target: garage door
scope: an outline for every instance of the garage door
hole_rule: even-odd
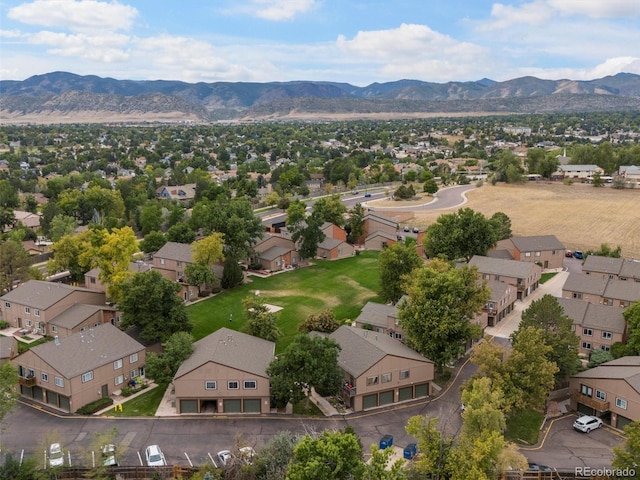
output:
[[[387,405],[393,403],[394,390],[390,390],[390,391],[381,392],[379,395],[379,405]]]
[[[577,409],[579,413],[586,415],[591,415],[591,416],[595,414],[595,410],[593,408],[581,403],[577,403]]]
[[[428,396],[428,388],[429,384],[425,382],[425,384],[416,385],[415,388],[415,397],[417,398],[424,397]]]
[[[378,405],[377,400],[377,396],[378,395],[374,394],[373,395],[369,395],[363,396],[363,409],[365,409],[375,407]]]
[[[198,400],[180,400],[180,412],[183,413],[198,413]]]
[[[620,415],[618,415],[617,418],[617,428],[620,429],[624,428],[624,426],[632,422],[632,420],[627,418]]]
[[[244,402],[244,410],[242,410],[246,413],[260,413],[261,411],[261,400],[259,399],[245,399]]]
[[[241,400],[239,399],[225,399],[223,403],[224,413],[240,413],[241,411]]]
[[[413,388],[414,387],[410,386],[408,387],[404,387],[399,389],[399,401],[403,401],[412,399],[413,397]]]

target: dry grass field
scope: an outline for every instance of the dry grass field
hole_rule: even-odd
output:
[[[515,235],[538,235],[553,234],[570,249],[598,249],[602,243],[607,243],[613,247],[621,245],[623,256],[627,258],[640,258],[640,189],[628,190],[617,190],[609,188],[596,188],[590,185],[537,184],[528,183],[520,185],[498,184],[494,186],[487,184],[480,188],[467,192],[468,202],[466,206],[489,216],[498,211],[506,213],[512,219],[512,230]],[[435,221],[440,214],[458,210],[456,209],[440,211],[418,211],[411,223],[423,228]]]

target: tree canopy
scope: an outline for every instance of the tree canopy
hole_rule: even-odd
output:
[[[477,314],[489,298],[489,291],[485,284],[478,284],[476,269],[468,266],[456,268],[441,260],[434,260],[430,264],[414,270],[407,284],[408,301],[402,302],[399,307],[399,318],[406,333],[407,343],[414,349],[432,361],[439,370],[464,352],[465,343],[481,334],[478,326],[471,324],[471,319]]]
[[[166,385],[171,382],[180,365],[192,354],[194,340],[192,334],[182,331],[172,334],[163,344],[163,352],[160,356],[153,352],[149,353],[146,358],[146,371],[147,375],[159,384]]]
[[[397,242],[382,250],[379,256],[380,284],[380,292],[382,299],[386,302],[396,302],[406,293],[404,288],[405,278],[424,263],[418,254],[415,246]]]
[[[469,208],[464,208],[454,213],[440,215],[436,222],[427,227],[424,242],[424,248],[427,255],[432,258],[437,257],[452,261],[463,257],[468,261],[475,255],[485,255],[490,248],[495,245],[498,239],[497,222],[493,222],[485,217],[482,213],[476,212]]]
[[[280,337],[281,333],[276,324],[277,314],[269,310],[263,299],[257,296],[253,295],[244,298],[242,302],[244,309],[244,313],[248,320],[247,327],[247,334],[274,342]]]
[[[17,389],[18,379],[18,372],[15,366],[10,362],[4,362],[0,367],[0,425],[4,418],[14,407],[19,396],[19,393]]]
[[[123,294],[118,304],[119,308],[123,311],[122,328],[134,326],[140,329],[140,335],[143,340],[150,341],[165,341],[173,334],[177,332],[191,332],[192,326],[188,319],[184,303],[178,295],[181,288],[180,284],[165,278],[156,270],[151,270],[147,272],[133,274],[123,285]]]

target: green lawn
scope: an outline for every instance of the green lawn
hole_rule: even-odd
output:
[[[552,278],[558,273],[556,272],[548,272],[546,273],[542,273],[541,278],[539,283],[542,284],[543,284]]]
[[[507,427],[505,433],[505,439],[512,441],[518,444],[533,445],[537,443],[544,415],[540,412],[528,410],[520,410],[511,413],[507,418]]]
[[[378,296],[379,285],[378,252],[362,252],[360,255],[336,261],[318,260],[314,261],[315,265],[264,278],[251,276],[252,282],[222,293],[216,296],[192,305],[187,308],[188,315],[194,326],[193,333],[196,341],[225,326],[242,332],[246,323],[242,307],[242,299],[258,290],[262,299],[267,303],[282,307],[278,317],[278,325],[284,335],[277,342],[276,351],[283,351],[296,334],[298,325],[310,314],[316,314],[328,308],[332,310],[337,319],[355,319],[359,314],[363,305],[368,301],[382,301]]]
[[[113,407],[110,411],[103,413],[107,416],[154,416],[157,409],[162,399],[167,387],[163,385],[160,385],[132,399],[122,403],[123,411],[114,411]]]

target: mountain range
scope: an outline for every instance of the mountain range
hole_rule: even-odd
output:
[[[414,116],[501,114],[510,113],[542,113],[640,110],[640,75],[624,73],[588,81],[560,80],[545,80],[534,77],[524,77],[502,82],[484,79],[478,81],[437,83],[414,80],[402,80],[359,87],[346,83],[311,81],[274,82],[260,83],[238,82],[191,83],[165,80],[139,81],[76,75],[65,71],[33,76],[23,81],[0,80],[0,122],[10,123],[27,122],[39,123],[121,121],[184,121],[203,122],[219,120],[366,118],[394,118]]]

